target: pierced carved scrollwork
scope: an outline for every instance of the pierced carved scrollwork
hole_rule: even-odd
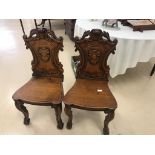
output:
[[[52,31],[50,31],[44,28],[40,29],[32,29],[30,32],[30,34],[28,38],[25,34],[23,37],[24,40],[26,45],[26,48],[31,50],[33,56],[32,65],[33,76],[51,76],[61,78],[63,79],[63,67],[59,60],[58,56],[59,50],[63,51],[63,38],[61,37],[57,38],[54,32]]]
[[[115,38],[113,41],[111,40],[108,32],[105,32],[98,29],[92,29],[94,30],[84,32],[84,33],[81,39],[80,40],[77,36],[75,39],[75,47],[76,47],[75,51],[77,51],[77,49],[80,53],[80,62],[77,68],[77,78],[99,79],[103,79],[107,81],[109,76],[109,67],[107,64],[107,60],[109,56],[112,52],[113,55],[116,48],[117,42],[117,41]]]

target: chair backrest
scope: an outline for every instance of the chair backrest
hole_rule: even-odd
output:
[[[95,79],[101,79],[107,81],[108,81],[109,73],[109,67],[107,64],[107,60],[110,53],[113,53],[113,55],[116,48],[117,40],[115,39],[112,41],[110,38],[108,33],[103,31],[103,32],[99,29],[92,29],[94,30],[84,32],[84,33],[81,39],[80,40],[77,36],[75,39],[75,47],[76,47],[75,51],[77,51],[78,50],[80,54],[80,62],[77,67],[76,74],[76,78]]]
[[[27,50],[29,48],[31,51],[33,56],[32,65],[32,69],[33,73],[32,76],[41,77],[51,76],[52,77],[62,78],[63,81],[63,67],[59,60],[58,56],[59,50],[63,51],[63,38],[61,37],[57,38],[53,31],[48,30],[44,28],[40,29],[32,29],[30,32],[30,34],[28,38],[27,35],[23,35],[23,38],[25,42]]]

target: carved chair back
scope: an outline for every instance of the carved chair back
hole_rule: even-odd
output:
[[[27,50],[28,48],[30,49],[33,56],[33,59],[31,63],[32,65],[32,69],[33,73],[32,76],[39,77],[53,77],[62,78],[63,81],[63,70],[62,65],[59,61],[58,54],[59,54],[59,50],[63,51],[63,38],[61,37],[57,38],[55,34],[52,30],[48,30],[44,28],[40,29],[36,28],[31,30],[28,38],[27,35],[23,35],[23,39],[24,39],[26,46]]]
[[[107,81],[108,81],[109,73],[109,67],[107,64],[107,60],[111,52],[113,55],[117,44],[117,40],[115,39],[112,41],[110,38],[108,33],[103,31],[103,32],[99,29],[92,29],[94,30],[84,32],[84,33],[81,39],[80,40],[77,36],[75,39],[75,47],[76,47],[75,51],[77,51],[78,50],[80,54],[80,62],[77,67],[76,74],[76,78],[95,79],[101,79]]]

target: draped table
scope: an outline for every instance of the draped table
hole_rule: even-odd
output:
[[[81,37],[85,31],[93,29],[100,29],[105,31],[108,32],[111,38],[116,38],[118,39],[118,43],[116,47],[116,50],[114,55],[112,54],[109,56],[107,64],[109,65],[110,69],[110,76],[113,78],[118,75],[120,74],[124,74],[128,68],[131,68],[136,66],[138,62],[146,62],[150,60],[150,58],[155,57],[155,30],[150,30],[141,32],[135,31],[133,31],[131,27],[124,26],[119,23],[118,24],[119,29],[109,28],[102,26],[102,21],[104,20],[91,21],[93,20],[76,20],[76,22],[74,32],[74,37],[79,36],[77,37]]]

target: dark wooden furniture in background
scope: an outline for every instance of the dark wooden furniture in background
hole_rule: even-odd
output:
[[[71,108],[77,108],[86,110],[97,111],[103,111],[107,114],[105,118],[103,132],[103,134],[109,134],[109,130],[108,125],[110,121],[114,118],[114,112],[117,107],[117,103],[108,86],[109,68],[109,66],[107,66],[107,61],[108,57],[112,52],[114,55],[114,52],[116,48],[117,41],[116,39],[112,41],[109,36],[109,34],[98,29],[94,29],[90,31],[86,31],[80,40],[77,36],[75,39],[75,45],[76,49],[75,50],[80,52],[80,62],[77,67],[76,74],[76,81],[72,88],[68,91],[63,100],[65,104],[65,112],[68,117],[67,128],[70,129],[72,128],[72,113]]]
[[[65,35],[66,33],[73,42],[74,40],[74,30],[76,19],[64,19],[65,29]]]
[[[123,26],[128,26],[132,28],[134,32],[135,31],[138,31],[143,32],[145,30],[155,30],[155,20],[147,19],[119,19],[119,20]]]
[[[152,76],[154,74],[155,70],[155,63],[151,71],[150,76]]]
[[[59,50],[63,51],[63,38],[61,37],[57,38],[53,31],[43,28],[39,29],[38,28],[30,30],[30,34],[28,38],[24,33],[23,38],[26,44],[26,48],[31,50],[33,56],[32,65],[32,72],[33,70],[32,78],[23,86],[18,90],[17,90],[13,96],[13,101],[14,99],[16,108],[24,114],[24,124],[27,125],[30,123],[30,120],[28,111],[24,105],[24,103],[25,103],[33,105],[46,106],[51,106],[55,111],[57,123],[57,128],[62,129],[63,127],[63,123],[61,118],[62,106],[62,100],[64,95],[63,92],[63,84],[62,86],[63,78],[63,67],[59,60],[58,56]],[[35,22],[36,26],[37,28],[37,24]]]

